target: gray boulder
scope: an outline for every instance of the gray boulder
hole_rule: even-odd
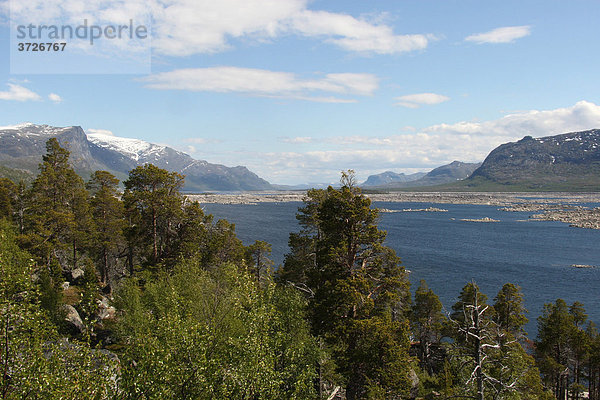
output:
[[[63,305],[61,308],[65,315],[65,321],[69,323],[69,325],[76,329],[80,333],[85,331],[85,327],[81,318],[78,312],[73,306],[69,305]]]

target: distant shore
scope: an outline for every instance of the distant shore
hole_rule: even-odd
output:
[[[520,193],[512,192],[508,193],[496,192],[399,192],[383,194],[366,194],[373,202],[425,203],[440,204],[464,204],[497,206],[500,210],[510,212],[515,211],[535,213],[529,216],[533,220],[560,221],[581,228],[600,229],[600,207],[589,207],[588,204],[600,205],[600,193],[570,193],[558,192]],[[206,204],[249,204],[268,203],[301,202],[307,193],[303,191],[272,191],[270,192],[253,192],[222,194],[189,194],[188,198]]]

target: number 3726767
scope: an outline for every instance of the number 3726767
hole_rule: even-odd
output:
[[[65,42],[58,43],[54,43],[48,42],[49,43],[27,42],[18,42],[18,51],[24,51],[41,52],[48,51],[48,52],[52,51],[56,52],[60,51],[64,51],[67,43]]]

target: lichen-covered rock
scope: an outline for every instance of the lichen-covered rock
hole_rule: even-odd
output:
[[[103,296],[97,300],[98,309],[96,315],[98,320],[102,321],[102,320],[114,318],[116,311],[115,307],[111,306],[107,297]]]
[[[80,333],[85,331],[85,327],[81,318],[78,312],[73,306],[69,305],[62,305],[62,310],[65,314],[65,320],[70,326],[74,328]]]

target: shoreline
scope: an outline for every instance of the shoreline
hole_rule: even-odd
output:
[[[565,204],[600,203],[600,193],[537,192],[416,192],[405,192],[366,194],[372,201],[403,202],[409,203],[413,202],[445,204],[459,204],[492,205],[506,207],[522,206],[526,205],[529,207],[534,204]],[[224,204],[243,204],[285,202],[301,202],[306,195],[306,191],[263,191],[257,192],[194,194],[186,194],[188,198],[207,204],[211,203]],[[532,210],[519,209],[513,211],[535,211]]]
[[[600,229],[600,207],[591,208],[585,205],[591,203],[600,204],[600,193],[532,192],[398,192],[394,193],[364,194],[374,202],[413,203],[486,205],[495,206],[500,210],[507,212],[531,212],[529,219],[535,221],[559,221],[578,228]],[[306,191],[270,191],[268,192],[252,192],[221,194],[189,194],[185,197],[203,204],[238,204],[255,205],[261,203],[271,203],[302,202],[306,194]]]

